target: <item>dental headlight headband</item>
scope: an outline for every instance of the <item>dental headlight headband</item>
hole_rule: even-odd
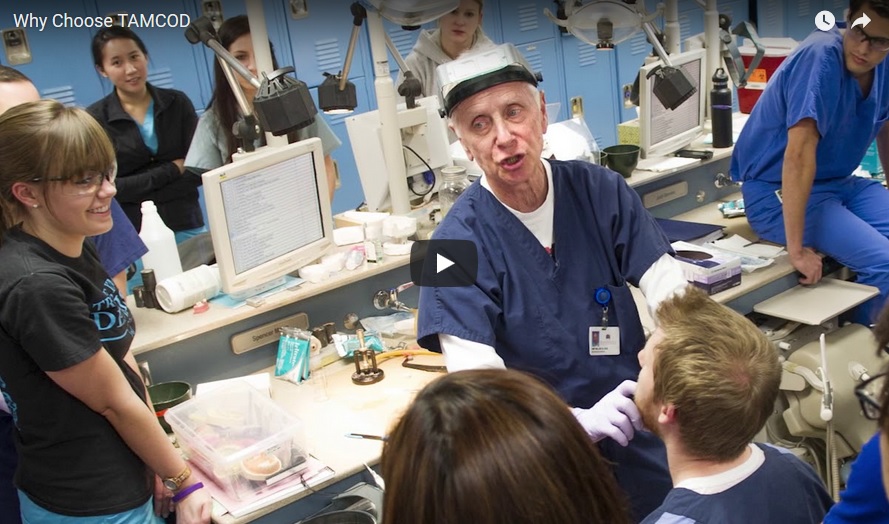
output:
[[[542,79],[541,73],[533,73],[527,66],[524,60],[512,44],[503,44],[486,51],[466,56],[438,66],[436,70],[437,83],[441,86],[440,94],[442,105],[442,116],[450,116],[454,109],[459,103],[473,95],[496,85],[517,81],[530,83],[536,87]]]

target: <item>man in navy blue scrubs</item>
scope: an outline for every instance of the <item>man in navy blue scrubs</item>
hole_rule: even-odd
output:
[[[629,497],[636,516],[641,519],[660,504],[671,485],[663,445],[651,433],[634,433],[641,425],[641,418],[631,399],[640,367],[636,356],[646,340],[629,284],[640,286],[650,309],[687,285],[667,240],[635,193],[618,173],[583,161],[541,160],[547,118],[543,94],[537,88],[537,78],[521,64],[509,43],[478,55],[469,55],[439,67],[437,74],[449,125],[470,157],[485,173],[460,196],[432,238],[471,240],[478,246],[478,275],[473,285],[461,287],[423,287],[420,292],[418,334],[421,346],[444,353],[449,371],[486,367],[508,367],[530,372],[549,382],[574,409],[576,416],[615,467],[616,478]]]

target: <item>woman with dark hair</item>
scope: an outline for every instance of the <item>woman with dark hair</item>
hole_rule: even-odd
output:
[[[92,41],[92,54],[96,70],[115,86],[109,95],[90,106],[87,110],[106,128],[114,146],[118,167],[118,201],[137,230],[141,227],[141,201],[153,200],[164,223],[174,231],[179,242],[205,230],[198,198],[199,178],[184,170],[184,159],[197,123],[197,115],[188,97],[180,91],[155,87],[147,82],[148,52],[142,40],[130,29],[114,26],[98,30]]]
[[[389,434],[382,453],[381,469],[385,484],[383,524],[410,523],[439,524],[471,523],[476,524],[576,524],[629,522],[627,506],[610,470],[600,455],[596,446],[565,404],[549,387],[532,376],[513,370],[480,369],[454,372],[437,379],[422,390]]]
[[[200,117],[197,128],[185,160],[185,165],[194,172],[200,173],[217,168],[232,161],[232,154],[238,151],[238,141],[233,133],[233,127],[241,114],[233,91],[217,59],[214,65],[214,92],[206,111]],[[217,31],[219,43],[255,76],[257,72],[248,18],[241,15],[226,19]],[[317,137],[322,140],[331,199],[336,186],[336,169],[329,154],[342,144],[319,113],[312,124],[297,131],[291,141]],[[248,81],[239,75],[235,74],[251,108],[257,90]],[[258,147],[265,143],[262,137],[254,144]],[[278,65],[272,52],[273,68],[277,69]]]

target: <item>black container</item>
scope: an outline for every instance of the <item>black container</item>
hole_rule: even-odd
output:
[[[712,77],[713,87],[711,95],[712,148],[723,148],[733,146],[732,115],[732,92],[728,85],[728,77],[723,68],[718,68]]]
[[[156,287],[157,283],[156,276],[153,269],[143,269],[141,273],[144,289],[144,303],[146,308],[162,309],[159,302],[156,297]]]

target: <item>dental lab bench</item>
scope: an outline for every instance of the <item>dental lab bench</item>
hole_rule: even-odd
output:
[[[283,325],[307,328],[332,321],[342,333],[342,319],[346,313],[356,313],[359,318],[392,313],[374,309],[371,299],[376,291],[392,289],[410,280],[408,256],[388,256],[379,264],[367,264],[353,271],[341,271],[322,283],[306,283],[268,297],[260,305],[230,309],[211,303],[210,310],[197,315],[190,309],[174,314],[136,307],[132,295],[127,298],[138,329],[131,349],[139,362],[148,362],[154,382],[181,380],[194,384],[268,371],[275,364],[278,336],[274,329]],[[402,359],[394,358],[379,364],[387,376],[380,382],[365,386],[352,385],[350,377],[355,365],[343,359],[326,367],[329,400],[317,402],[309,387],[272,379],[272,399],[301,419],[306,429],[308,451],[335,472],[333,478],[278,503],[236,519],[230,515],[214,516],[214,522],[226,524],[296,522],[321,510],[334,496],[362,481],[374,484],[364,465],[378,465],[382,442],[345,438],[349,432],[383,435],[415,394],[425,384],[439,374],[400,367]],[[628,180],[654,216],[725,226],[725,235],[739,234],[751,241],[757,240],[745,217],[725,219],[717,208],[719,202],[740,198],[739,188],[729,180],[729,165],[732,148],[714,149],[712,158],[671,170],[659,171],[636,170]],[[744,314],[752,313],[754,305],[798,285],[798,276],[784,254],[771,265],[743,275],[740,285],[713,295],[714,299]],[[399,294],[400,301],[412,306],[418,302],[418,288],[414,287]],[[644,327],[652,326],[642,294],[635,295]],[[420,363],[441,364],[441,357],[423,357]],[[708,149],[701,139],[689,149]],[[233,350],[233,336],[238,348]]]

